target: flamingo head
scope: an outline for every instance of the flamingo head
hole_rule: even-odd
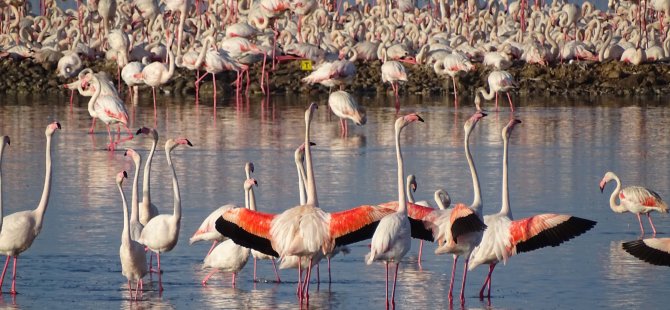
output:
[[[153,131],[155,131],[152,128],[144,127],[137,129],[136,135],[142,134],[146,134],[147,135]]]
[[[3,147],[6,143],[6,145],[10,145],[10,140],[9,136],[2,136],[2,145]]]
[[[249,190],[253,185],[258,186],[258,184],[257,180],[253,178],[250,178],[246,180],[244,184],[244,188],[245,190]]]
[[[416,113],[410,113],[410,114],[400,117],[397,119],[395,124],[396,132],[398,132],[403,128],[409,124],[417,121],[424,122],[424,120]]]
[[[464,126],[464,128],[466,131],[467,132],[468,130],[476,125],[478,121],[487,115],[480,110],[478,110],[467,120]]]
[[[254,164],[251,162],[247,162],[245,165],[245,171],[248,171],[252,173],[254,172]]]
[[[417,183],[414,175],[412,174],[408,176],[408,184],[409,184],[412,191],[413,192],[415,192],[417,188]]]
[[[57,129],[61,129],[61,126],[59,122],[54,122],[50,124],[49,124],[46,129],[45,134],[48,136],[52,135]]]
[[[140,158],[140,154],[133,150],[135,149],[128,148],[124,153],[124,156],[130,156],[136,164],[139,164]]]
[[[309,107],[305,112],[305,121],[307,122],[311,122],[313,114],[318,108],[318,107],[317,103],[313,102],[312,102]]]
[[[606,173],[600,182],[599,185],[601,192],[601,194],[604,190],[606,184],[610,181],[616,178],[616,175],[612,172],[611,171]]]
[[[127,172],[125,171],[120,171],[116,176],[116,182],[120,187],[122,184],[124,179],[127,178]]]
[[[302,162],[304,159],[305,144],[303,143],[297,148],[294,154],[294,157],[296,161]],[[315,146],[316,144],[317,143],[311,142],[310,141],[310,146]]]
[[[188,139],[184,138],[178,138],[174,139],[168,139],[165,144],[165,148],[166,152],[170,152],[171,151],[175,148],[180,145],[185,145],[192,146],[191,142]]]
[[[515,119],[511,119],[508,123],[502,130],[503,135],[507,138],[509,138],[513,129],[517,123],[518,124],[521,123],[521,120]]]

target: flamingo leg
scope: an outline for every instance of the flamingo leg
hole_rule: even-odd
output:
[[[465,299],[464,297],[464,293],[467,276],[469,259],[468,257],[465,261],[464,268],[464,272],[463,276],[462,281],[460,296],[461,303],[463,304]]]
[[[299,297],[299,299],[302,299],[302,272],[301,263],[299,259],[298,264],[298,283],[296,293]]]
[[[154,106],[154,116],[155,120],[157,119],[156,96],[156,94],[155,87],[152,87],[153,102]]]
[[[399,266],[400,263],[398,262],[397,261],[396,266],[394,278],[392,293],[391,302],[394,309],[395,307],[395,293],[396,287],[397,277]]]
[[[455,77],[453,77],[452,80],[453,87],[454,91],[454,95],[455,105],[457,105],[458,100],[457,93],[457,89],[455,81]]]
[[[73,101],[74,93],[74,89],[71,90],[70,103],[70,112],[74,111],[73,110]]]
[[[232,278],[232,287],[235,288],[236,280],[236,273],[233,273]]]
[[[2,275],[0,277],[0,290],[1,292],[1,287],[4,281],[4,279],[7,269],[10,260],[10,256],[8,255],[6,259],[6,261],[3,270]]]
[[[642,235],[644,235],[645,232],[644,231],[643,225],[641,221],[640,213],[637,213],[636,215],[639,223]]]
[[[328,268],[328,279],[329,284],[330,284],[332,280],[331,275],[331,258],[329,257],[327,258]]]
[[[510,104],[511,111],[514,112],[514,107],[509,93],[507,93],[508,100]]]
[[[270,260],[272,261],[273,266],[276,277],[278,283],[281,283],[280,277],[277,270],[275,259]]]
[[[456,265],[457,265],[457,261],[459,257],[458,255],[453,255],[454,259],[452,268],[450,284],[449,289],[448,297],[450,301],[453,299],[453,287],[455,275]]]
[[[109,124],[106,125],[107,129],[109,138],[109,143],[107,147],[109,151],[113,151],[114,150],[114,146],[113,139],[111,135],[111,130]]]
[[[156,253],[157,261],[157,270],[159,281],[159,291],[161,291],[162,292],[164,290],[162,284],[162,278],[160,264],[160,253]]]
[[[317,287],[319,283],[320,285],[320,265],[318,264],[316,265],[317,279]]]
[[[309,289],[311,276],[313,261],[312,263],[312,259],[310,259],[310,264],[308,268],[306,279],[305,283],[306,285],[305,291],[303,292],[306,299],[309,299]]]
[[[495,95],[495,101],[496,111],[498,111],[498,93],[496,90]]]
[[[657,232],[656,231],[655,225],[653,223],[650,213],[647,213],[647,215],[648,219],[653,231],[653,235],[655,236]]]
[[[128,286],[128,290],[130,295],[130,299],[133,299],[132,287],[131,282],[129,279],[127,282]]]
[[[483,286],[482,287],[480,291],[480,299],[484,297],[483,291],[487,286],[488,284],[488,290],[487,297],[490,297],[491,277],[491,276],[496,264],[490,264],[489,267],[489,272]]]
[[[423,240],[420,240],[419,250],[418,255],[418,261],[417,261],[420,268],[421,266],[422,249],[423,247]]]
[[[89,134],[93,134],[94,132],[95,125],[96,121],[96,119],[94,116],[92,119],[92,124],[89,130]]]
[[[12,279],[12,283],[10,293],[13,295],[17,294],[15,283],[16,283],[16,272],[18,257],[16,256],[14,256],[13,273]]]
[[[209,273],[208,273],[204,279],[202,280],[201,284],[204,286],[206,286],[206,284],[209,279],[209,278],[218,270],[214,269]]]
[[[386,309],[390,308],[389,307],[388,290],[388,262],[385,262],[386,272],[386,287],[385,291],[386,297]]]
[[[214,109],[216,109],[216,98],[217,94],[216,87],[216,78],[214,73],[211,73],[213,78],[213,101]]]
[[[253,277],[253,281],[256,282],[257,278],[257,272],[256,274],[257,268],[256,270],[257,264],[257,260],[255,256],[254,259],[254,268]]]

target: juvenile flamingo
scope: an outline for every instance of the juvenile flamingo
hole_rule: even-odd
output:
[[[147,274],[148,270],[146,259],[146,253],[143,246],[131,238],[130,228],[128,214],[126,199],[122,187],[123,179],[127,177],[127,173],[124,171],[117,173],[116,179],[116,183],[122,199],[122,203],[124,223],[123,230],[121,236],[121,244],[119,252],[122,270],[122,274],[128,279],[128,288],[131,298],[133,298],[132,290],[132,281],[136,281],[135,297],[134,298],[136,300],[142,285],[142,278]]]
[[[163,292],[162,279],[160,268],[160,254],[171,251],[177,243],[180,229],[181,211],[181,202],[176,172],[171,159],[171,151],[180,145],[185,145],[192,146],[191,142],[184,138],[180,138],[175,140],[171,139],[166,140],[165,151],[168,164],[172,170],[173,196],[174,194],[173,214],[169,215],[159,215],[151,219],[145,226],[141,233],[140,237],[137,241],[144,245],[157,254],[157,270],[159,281],[159,290]]]
[[[670,238],[648,238],[646,239],[638,240],[626,242],[622,244],[623,249],[632,255],[642,260],[651,264],[657,265],[670,266]]]
[[[375,261],[384,261],[386,266],[386,308],[389,304],[388,291],[388,277],[389,263],[395,263],[396,267],[391,298],[391,303],[395,308],[395,300],[394,300],[398,268],[401,260],[411,247],[411,228],[408,216],[404,183],[404,165],[400,145],[400,134],[403,128],[414,122],[423,120],[418,114],[414,113],[397,119],[395,123],[395,135],[396,151],[398,170],[398,196],[399,206],[397,211],[382,218],[373,235],[371,242],[370,252],[366,257],[366,264],[371,264]]]
[[[484,221],[488,227],[484,232],[481,242],[471,253],[468,269],[471,270],[481,264],[489,264],[489,272],[479,294],[480,298],[484,298],[484,289],[488,286],[488,291],[486,295],[490,297],[491,283],[491,275],[497,263],[502,260],[505,264],[510,256],[548,246],[557,246],[564,242],[582,234],[595,226],[597,222],[569,215],[553,214],[541,214],[518,220],[513,220],[509,203],[508,184],[508,141],[513,127],[521,121],[513,119],[502,129],[503,144],[504,148],[503,153],[502,202],[501,211],[496,214],[484,216]]]
[[[600,182],[600,190],[603,191],[605,186],[609,181],[614,180],[617,184],[615,189],[610,196],[610,207],[614,212],[619,213],[630,212],[636,214],[640,227],[642,235],[644,235],[644,229],[641,220],[640,214],[646,214],[653,231],[653,234],[656,235],[656,230],[651,218],[651,212],[656,211],[662,213],[668,213],[668,207],[667,203],[663,201],[659,194],[652,190],[639,186],[631,186],[621,189],[622,184],[618,176],[612,172],[607,172]],[[617,196],[621,202],[618,206],[616,203]]]
[[[348,132],[348,126],[346,120],[347,118],[352,120],[357,125],[361,126],[365,124],[367,120],[365,108],[357,103],[357,102],[352,95],[344,91],[337,91],[329,94],[328,105],[333,113],[340,118],[340,125],[342,138],[346,136]]]
[[[3,218],[2,225],[0,232],[0,252],[6,255],[7,257],[0,280],[0,289],[11,257],[14,257],[12,283],[10,293],[15,296],[16,292],[16,272],[18,257],[22,252],[28,249],[39,234],[41,230],[46,210],[48,205],[51,186],[51,174],[52,170],[51,155],[51,147],[52,137],[55,131],[61,128],[59,122],[53,122],[46,127],[45,135],[46,137],[46,151],[45,178],[43,191],[38,205],[36,209],[27,211],[20,211],[9,215]]]

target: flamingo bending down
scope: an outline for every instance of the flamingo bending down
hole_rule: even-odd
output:
[[[340,122],[341,134],[343,137],[347,135],[348,131],[348,127],[346,119],[350,119],[355,123],[360,126],[364,125],[367,120],[365,107],[359,105],[352,95],[344,91],[337,91],[329,94],[328,105],[333,113],[340,118]]]
[[[433,66],[435,73],[439,75],[447,74],[451,77],[454,91],[454,100],[456,104],[458,102],[457,89],[455,80],[458,75],[462,72],[474,71],[476,69],[474,65],[466,58],[460,54],[454,53],[445,56],[442,60],[436,61]]]
[[[496,106],[496,110],[498,110],[498,92],[505,92],[508,98],[508,99],[512,113],[514,111],[514,107],[510,96],[509,91],[517,87],[516,83],[513,77],[509,72],[501,70],[497,70],[490,73],[488,77],[488,81],[489,89],[488,94],[483,87],[478,88],[476,91],[477,96],[475,100],[476,105],[479,110],[479,101],[480,99],[478,95],[480,94],[487,100],[492,100],[495,94]]]
[[[654,236],[656,234],[656,230],[651,218],[650,212],[655,211],[662,213],[668,213],[668,207],[667,203],[663,201],[659,194],[652,190],[639,186],[631,186],[621,189],[622,184],[619,178],[612,172],[607,172],[600,182],[600,190],[603,191],[606,183],[612,180],[616,181],[616,187],[610,197],[610,207],[614,212],[619,213],[630,212],[636,214],[637,218],[639,222],[642,235],[644,235],[644,229],[641,220],[640,214],[646,214],[652,228]],[[618,206],[616,203],[617,196],[621,202]]]
[[[116,179],[116,183],[122,199],[122,203],[124,223],[121,239],[121,245],[119,251],[122,270],[122,274],[128,279],[128,288],[131,298],[133,298],[131,281],[137,281],[134,298],[136,301],[141,285],[142,287],[142,278],[147,274],[148,270],[146,259],[146,253],[143,246],[131,238],[131,236],[126,199],[122,187],[123,179],[127,177],[127,173],[124,171],[117,173]]]
[[[171,151],[180,145],[185,145],[192,146],[191,142],[183,138],[177,139],[167,139],[165,146],[165,151],[168,164],[172,170],[173,196],[174,194],[173,215],[159,215],[151,219],[145,226],[141,233],[140,237],[137,241],[144,245],[157,254],[157,270],[159,281],[159,290],[163,292],[162,279],[160,269],[160,254],[171,251],[177,243],[180,229],[181,211],[181,202],[176,172],[171,159]]]
[[[51,147],[52,137],[55,131],[61,128],[59,122],[53,122],[46,127],[45,135],[46,137],[46,168],[44,186],[40,201],[36,209],[16,212],[3,218],[0,233],[0,253],[7,255],[7,257],[0,280],[0,289],[4,279],[4,277],[9,263],[10,257],[14,257],[12,283],[10,293],[16,295],[16,271],[18,256],[32,245],[32,243],[41,231],[45,213],[48,205],[51,186],[51,174],[52,170],[51,155]]]
[[[670,238],[648,238],[646,239],[638,240],[626,242],[622,244],[623,249],[632,255],[642,260],[651,264],[657,265],[670,266]]]
[[[502,206],[500,213],[484,216],[484,221],[488,227],[484,232],[481,242],[471,253],[469,271],[481,264],[489,264],[489,271],[486,279],[480,291],[480,298],[484,297],[484,289],[488,286],[488,291],[486,296],[490,297],[491,281],[491,275],[497,263],[502,260],[505,264],[510,256],[548,246],[557,246],[564,242],[582,234],[595,226],[597,222],[569,215],[553,214],[541,214],[518,220],[513,220],[509,204],[508,183],[508,141],[513,127],[521,121],[513,119],[502,129],[503,145],[504,145],[503,156]]]
[[[224,212],[221,218],[216,221],[216,228],[220,233],[229,237],[239,244],[276,257],[297,256],[306,258],[310,260],[307,273],[307,279],[309,279],[311,268],[317,258],[325,253],[331,253],[336,246],[346,245],[370,238],[376,226],[382,217],[394,211],[387,208],[368,206],[361,206],[357,208],[329,214],[319,209],[311,161],[311,155],[309,137],[309,130],[313,112],[316,108],[316,103],[312,104],[305,114],[306,129],[305,140],[305,152],[307,171],[307,200],[305,204],[289,209],[281,214],[275,215],[252,211],[245,208],[237,208]],[[309,282],[305,283],[305,289],[299,281],[298,286],[299,297],[308,296]]]
[[[411,226],[408,217],[405,188],[404,187],[404,171],[403,160],[400,145],[400,134],[403,128],[409,124],[418,121],[424,122],[418,114],[414,113],[397,119],[395,123],[395,133],[396,151],[398,170],[398,196],[399,206],[397,211],[382,218],[374,233],[371,242],[370,252],[366,257],[366,262],[369,266],[374,261],[384,261],[386,266],[386,303],[387,309],[389,304],[388,291],[388,269],[389,262],[394,262],[396,265],[391,302],[395,306],[394,299],[398,268],[401,260],[411,247]]]

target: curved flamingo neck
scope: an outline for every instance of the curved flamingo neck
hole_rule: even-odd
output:
[[[51,182],[52,169],[51,154],[51,149],[52,133],[46,135],[46,168],[44,186],[40,201],[37,207],[34,211],[36,216],[35,223],[35,229],[38,233],[41,229],[42,224],[44,215],[46,211],[50,194]]]
[[[179,190],[179,186],[175,169],[171,159],[171,151],[175,148],[166,146],[165,151],[168,164],[172,171],[173,197],[174,195],[173,215],[176,219],[177,222],[179,222],[181,215],[181,202]]]
[[[151,149],[146,161],[144,169],[143,178],[143,189],[142,210],[147,216],[147,222],[150,211],[151,196],[150,195],[150,174],[152,161],[157,145],[159,138],[157,133],[152,129],[153,136],[153,140]]]
[[[126,198],[121,186],[121,184],[117,183],[117,187],[120,193],[122,201],[123,215],[123,229],[121,237],[122,244],[129,244],[131,240],[131,238],[129,226],[129,220],[127,211],[127,207]]]
[[[135,175],[133,181],[131,201],[131,206],[130,221],[139,222],[139,210],[138,193],[139,173],[140,169],[141,159],[140,155],[136,152],[136,156],[133,156],[133,160],[135,164]]]
[[[318,200],[316,187],[314,178],[312,162],[311,149],[309,141],[310,135],[310,130],[312,115],[312,109],[310,108],[307,116],[306,117],[305,142],[305,152],[306,178],[307,182],[306,183],[307,200],[306,203],[315,206],[313,207],[318,207]]]
[[[298,173],[298,188],[300,200],[300,205],[302,205],[306,204],[305,182],[304,181],[306,177],[305,175],[305,171],[303,163],[303,158],[302,156],[298,157],[296,155],[295,161]]]
[[[509,203],[508,180],[508,142],[509,138],[503,131],[503,143],[504,147],[503,154],[503,162],[502,185],[502,205],[500,213],[501,214],[505,215],[511,219],[513,218]]]
[[[401,123],[397,123],[395,127],[395,131],[396,153],[397,157],[398,177],[398,199],[399,203],[397,213],[407,214],[407,206],[405,189],[404,182],[404,166],[403,159],[401,151],[400,142],[400,133],[402,130],[403,126]]]
[[[479,217],[482,217],[482,201],[480,184],[477,171],[471,153],[469,143],[469,139],[472,131],[476,124],[477,123],[473,123],[466,127],[464,142],[465,153],[471,174],[474,194],[472,203],[470,207],[472,208]]]
[[[488,92],[483,88],[479,88],[478,90],[484,99],[488,100],[492,100],[494,98],[495,94],[495,93],[492,89],[491,85],[489,85],[489,89]]]
[[[405,190],[407,194],[407,201],[414,204],[415,200],[411,189],[410,178],[408,175],[407,182],[405,185]]]
[[[616,186],[614,190],[610,196],[609,203],[610,207],[614,212],[619,213],[623,213],[627,211],[624,207],[619,204],[617,206],[616,199],[619,194],[621,190],[622,185],[620,179],[615,174],[613,178],[615,180],[616,184]]]
[[[94,84],[96,88],[93,95],[89,101],[88,106],[87,108],[90,115],[94,117],[96,117],[97,112],[95,110],[95,104],[101,93],[101,84],[99,80],[93,75],[95,74],[91,74],[91,83],[95,83]]]

